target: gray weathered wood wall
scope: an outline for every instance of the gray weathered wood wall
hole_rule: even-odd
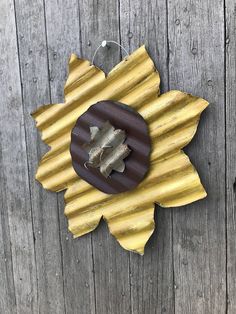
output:
[[[80,0],[0,0],[0,214],[0,313],[7,314],[49,313],[146,314],[160,313],[193,314],[236,314],[236,309],[236,83],[236,0],[158,0],[131,1],[127,0],[108,1]],[[110,234],[104,223],[92,234],[73,240],[67,229],[67,223],[63,213],[63,195],[45,191],[34,179],[37,164],[46,148],[41,142],[29,113],[42,104],[63,102],[63,86],[67,73],[67,59],[72,51],[90,60],[95,49],[104,38],[121,42],[130,52],[145,43],[160,72],[162,80],[162,92],[171,89],[180,89],[208,99],[211,104],[204,113],[196,137],[186,150],[199,172],[209,195],[206,199],[183,208],[169,209],[156,208],[156,231],[147,245],[144,257],[124,251]],[[114,47],[107,53],[99,53],[95,62],[107,71],[120,61],[121,51]]]

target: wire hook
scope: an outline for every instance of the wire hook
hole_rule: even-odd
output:
[[[117,42],[112,40],[106,41],[107,40],[103,40],[101,44],[97,47],[92,58],[92,60],[91,64],[94,65],[94,60],[97,53],[100,48],[103,47],[101,48],[109,47],[108,43],[109,44],[110,43],[118,45],[126,54],[126,58],[129,54],[128,51],[121,45]]]

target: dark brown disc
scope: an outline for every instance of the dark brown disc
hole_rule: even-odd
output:
[[[101,101],[89,107],[89,109],[83,114],[77,120],[71,134],[71,142],[70,151],[72,159],[72,165],[78,176],[101,191],[108,194],[114,194],[124,192],[135,188],[143,179],[149,168],[150,160],[151,143],[147,125],[142,116],[132,108],[128,106],[118,102],[107,100],[109,101]],[[102,127],[107,121],[116,129],[124,130],[126,134],[126,138],[124,142],[128,146],[131,151],[129,155],[123,160],[125,164],[124,172],[112,171],[109,177],[104,177],[98,168],[94,168],[86,165],[89,159],[89,155],[85,148],[86,145],[90,142],[91,138],[90,128],[95,126],[101,129]]]

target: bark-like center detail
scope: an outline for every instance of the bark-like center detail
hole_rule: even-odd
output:
[[[124,159],[129,155],[131,151],[127,145],[124,142],[126,138],[126,134],[124,130],[116,129],[111,125],[109,121],[106,121],[101,128],[94,126],[90,127],[90,134],[91,138],[89,143],[84,145],[84,147],[87,152],[89,156],[89,160],[85,162],[84,167],[90,166],[94,168],[98,168],[103,176],[107,178],[113,170],[120,172],[124,172],[125,168],[125,164]]]

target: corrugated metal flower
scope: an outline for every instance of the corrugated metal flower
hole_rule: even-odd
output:
[[[181,149],[189,143],[195,134],[201,113],[209,105],[206,100],[176,90],[168,92],[159,96],[159,89],[160,77],[144,46],[142,46],[120,63],[106,76],[103,71],[93,65],[89,61],[80,59],[76,55],[72,55],[69,62],[69,75],[65,85],[65,103],[43,106],[32,114],[37,123],[37,127],[42,133],[42,140],[52,148],[43,156],[35,178],[47,189],[57,192],[66,189],[65,198],[66,205],[65,211],[69,224],[69,230],[73,233],[74,237],[78,237],[95,229],[102,217],[107,221],[110,231],[116,238],[123,248],[143,254],[145,245],[154,230],[154,202],[164,207],[168,207],[185,205],[205,197],[206,193],[200,181],[198,174],[187,156]],[[152,149],[150,157],[150,170],[143,180],[135,189],[118,194],[105,194],[77,176],[72,165],[70,151],[71,131],[77,119],[93,104],[103,100],[114,100],[129,105],[140,113],[148,125],[152,144]]]

